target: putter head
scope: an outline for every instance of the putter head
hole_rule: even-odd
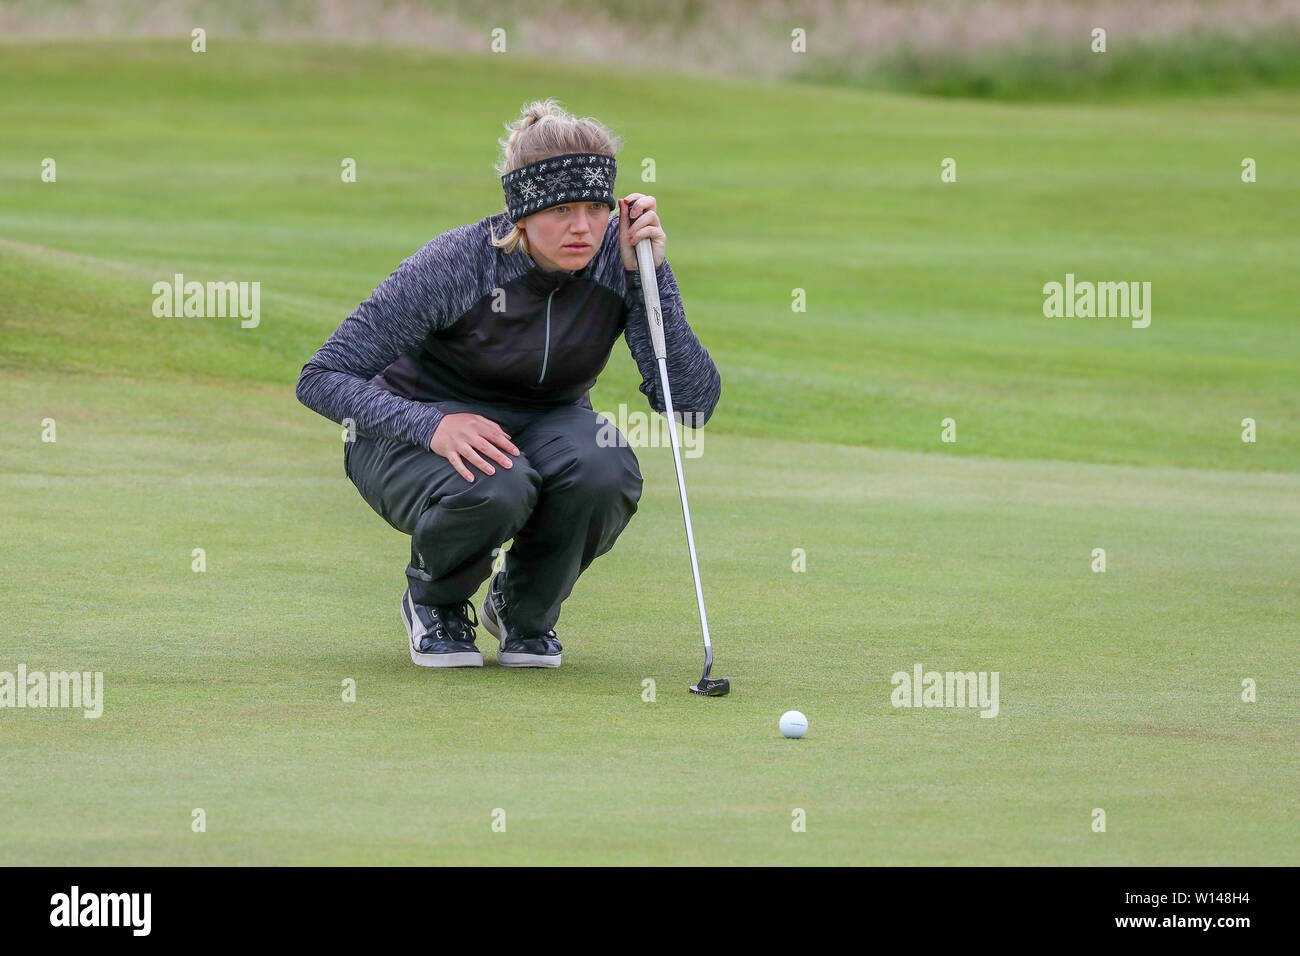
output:
[[[689,686],[692,692],[703,696],[724,696],[728,694],[730,689],[729,678],[718,678],[702,677],[698,684]]]

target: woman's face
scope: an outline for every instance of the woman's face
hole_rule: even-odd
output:
[[[599,249],[612,211],[605,203],[592,201],[576,201],[572,203],[545,208],[519,221],[527,235],[532,257],[546,271],[572,271],[584,268]]]

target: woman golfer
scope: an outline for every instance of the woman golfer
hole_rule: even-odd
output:
[[[499,642],[498,663],[514,667],[559,667],[562,648],[553,629],[580,573],[611,547],[637,509],[643,483],[636,457],[615,427],[593,411],[588,393],[623,335],[642,375],[641,390],[658,413],[665,408],[642,299],[634,242],[651,239],[675,410],[686,425],[704,426],[719,400],[721,376],[687,323],[654,197],[633,192],[615,202],[614,185],[620,138],[594,119],[573,117],[550,99],[527,105],[500,145],[506,211],[441,233],[400,264],[338,328],[303,368],[295,392],[303,404],[350,429],[344,452],[345,472],[372,509],[412,540],[401,609],[414,664],[435,667],[482,666],[471,599],[491,572],[496,550],[513,538],[507,564],[492,580],[483,607],[483,623]]]

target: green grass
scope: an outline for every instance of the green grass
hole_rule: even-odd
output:
[[[801,85],[752,87],[666,78],[648,93],[632,77],[511,59],[241,44],[200,56],[156,42],[5,44],[0,66],[0,562],[0,668],[103,670],[108,700],[98,721],[59,710],[0,710],[0,863],[732,863],[1283,864],[1295,862],[1297,561],[1300,545],[1299,335],[1294,321],[1299,97],[1283,93],[1099,107],[975,105]],[[366,507],[343,474],[338,428],[295,403],[296,371],[353,306],[429,236],[499,208],[493,141],[523,99],[552,93],[627,137],[619,194],[636,189],[640,157],[654,156],[669,250],[691,321],[722,369],[723,400],[687,470],[712,631],[732,697],[703,701],[684,692],[698,668],[697,625],[669,451],[638,448],[646,483],[641,509],[616,547],[584,574],[559,623],[566,665],[548,673],[486,668],[438,675],[410,666],[396,610],[409,545]],[[1043,319],[1041,285],[1065,275],[1153,281],[1153,322]],[[262,321],[153,319],[149,286],[174,274],[262,281]],[[892,708],[889,676],[920,661],[928,668],[999,671],[1001,714]],[[644,409],[633,362],[620,345],[592,402]],[[811,718],[805,741],[782,740],[775,720],[793,706]],[[338,183],[341,157],[358,158],[359,183]],[[1243,155],[1259,160],[1260,182],[1239,182]],[[958,159],[958,183],[938,182],[942,157]],[[958,419],[958,443],[939,443],[940,419]],[[58,183],[38,182],[44,156],[57,158]],[[1238,439],[1245,416],[1260,423],[1256,445]],[[1092,808],[1107,810],[1107,834],[1090,832]],[[808,312],[789,311],[794,287],[808,292]],[[790,832],[794,807],[808,811],[807,833]],[[207,811],[207,833],[189,831],[193,808]],[[39,441],[45,417],[57,420],[58,442]],[[1107,549],[1107,572],[1088,569],[1095,547]],[[1259,682],[1258,702],[1239,699],[1246,677]],[[206,549],[207,572],[189,570],[194,547]],[[357,703],[340,701],[343,679],[357,681]],[[791,571],[792,549],[807,551],[807,572]],[[493,809],[506,809],[507,832],[491,832]]]
[[[879,58],[812,56],[798,78],[818,83],[838,83],[864,88],[897,90],[936,96],[981,98],[1012,101],[1111,100],[1153,96],[1239,93],[1251,89],[1300,89],[1300,30],[1294,25],[1281,25],[1237,36],[1234,30],[1196,28],[1167,37],[1132,37],[1114,28],[1108,34],[1106,51],[1092,51],[1091,29],[1069,39],[1059,36],[1023,34],[1004,45],[969,52],[948,44],[929,49],[907,44]]]

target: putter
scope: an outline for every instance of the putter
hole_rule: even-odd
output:
[[[635,247],[642,287],[646,315],[658,364],[685,525],[703,638],[705,661],[702,675],[698,683],[689,687],[692,692],[704,696],[723,696],[729,693],[730,683],[728,678],[714,678],[710,676],[713,657],[684,479],[683,467],[670,392],[666,360],[666,348],[651,241],[648,237],[638,242]]]

